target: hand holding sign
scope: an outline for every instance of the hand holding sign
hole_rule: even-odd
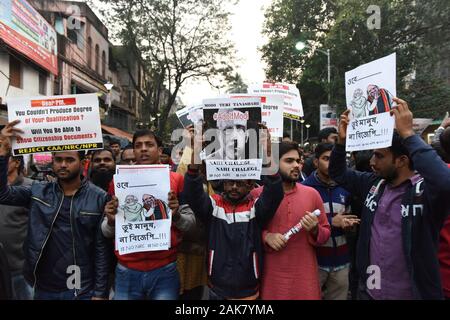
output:
[[[118,198],[115,196],[113,196],[111,200],[108,202],[107,203],[104,210],[106,217],[107,217],[108,225],[113,226],[115,225],[115,215],[117,214],[118,202]]]
[[[269,130],[266,125],[262,124],[264,123],[260,123],[258,124],[261,131],[260,140],[260,144],[264,146],[266,146],[267,154],[268,157],[272,156],[271,155],[271,136]]]
[[[441,127],[445,129],[446,128],[450,126],[450,121],[449,112],[446,112],[446,114],[440,126]]]
[[[407,103],[404,100],[397,98],[392,99],[397,103],[398,106],[390,111],[391,115],[395,115],[395,123],[397,131],[402,138],[405,139],[415,134],[413,128],[413,115],[409,108]]]
[[[178,211],[179,207],[179,203],[175,192],[171,191],[170,191],[168,195],[168,205],[171,210],[172,214],[172,218],[175,222],[176,221],[180,218],[180,214]]]
[[[0,147],[0,156],[6,156],[10,154],[11,144],[10,137],[16,137],[21,138],[19,134],[24,132],[21,129],[15,128],[15,124],[16,125],[21,122],[19,121],[21,120],[16,120],[7,124],[1,131],[1,135],[0,140],[1,138]]]
[[[346,145],[345,144],[346,140],[347,128],[349,124],[350,120],[349,118],[350,110],[351,109],[347,109],[344,113],[341,114],[340,119],[338,130],[338,144]]]

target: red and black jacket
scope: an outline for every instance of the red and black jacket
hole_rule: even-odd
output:
[[[259,199],[249,195],[237,204],[233,204],[224,199],[222,195],[215,195],[209,196],[204,192],[202,178],[194,172],[189,171],[185,176],[184,193],[185,199],[196,215],[208,228],[208,270],[209,281],[217,294],[227,298],[244,298],[257,294],[259,287],[259,280],[263,261],[262,257],[263,249],[261,231],[274,215],[284,196],[281,179],[279,175],[269,178]]]

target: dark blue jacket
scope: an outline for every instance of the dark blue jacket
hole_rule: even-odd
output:
[[[217,294],[226,298],[243,298],[255,295],[258,291],[263,260],[262,229],[274,215],[284,196],[281,179],[272,177],[267,178],[260,198],[255,198],[250,194],[237,204],[230,203],[221,195],[216,194],[209,197],[203,190],[202,176],[192,174],[188,172],[185,176],[184,192],[186,201],[200,220],[204,223],[208,230],[208,274],[210,283]]]
[[[107,201],[107,195],[104,191],[84,179],[81,186],[73,197],[70,215],[71,219],[73,242],[73,253],[76,265],[80,268],[81,282],[80,290],[75,290],[76,295],[89,294],[92,290],[95,297],[108,297],[109,292],[108,281],[111,253],[110,243],[103,235],[101,231],[101,224],[105,205]],[[0,157],[0,204],[29,207],[29,215],[28,234],[25,243],[25,254],[24,275],[28,282],[35,287],[36,281],[36,271],[46,243],[52,231],[53,225],[56,219],[64,197],[63,191],[57,182],[48,182],[36,183],[30,186],[7,186],[7,173],[8,157]],[[68,273],[67,277],[72,276]]]
[[[439,233],[450,207],[450,171],[447,166],[439,157],[435,151],[418,136],[414,135],[405,139],[403,143],[409,152],[415,169],[423,178],[414,185],[409,185],[402,199],[402,231],[401,238],[403,249],[410,275],[412,288],[417,299],[442,299],[443,295],[437,254],[438,248]],[[384,180],[372,173],[363,173],[347,168],[345,146],[336,144],[331,154],[329,170],[330,177],[349,191],[358,195],[365,200],[361,216],[361,224],[357,250],[356,265],[360,278],[360,290],[366,290],[366,284],[369,274],[367,269],[370,263],[370,252],[371,228],[379,201],[385,189]]]
[[[337,228],[332,225],[332,219],[336,214],[343,213],[350,213],[350,206],[351,196],[349,192],[337,184],[327,185],[320,180],[315,170],[302,184],[313,188],[319,192],[323,202],[328,221],[331,227],[331,235],[328,241],[324,245],[316,247],[318,263],[320,268],[329,271],[333,271],[334,268],[341,268],[349,264],[350,262],[349,252],[347,244],[345,232],[342,228]]]

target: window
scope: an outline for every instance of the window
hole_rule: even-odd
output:
[[[73,43],[77,43],[78,42],[78,38],[76,30],[68,29],[67,31],[68,37]]]
[[[47,75],[44,73],[40,72],[39,75],[39,94],[46,95],[47,93]]]
[[[99,72],[99,46],[100,45],[96,44],[95,49],[95,70],[98,74]]]
[[[91,37],[88,38],[87,47],[87,51],[86,49],[87,55],[87,63],[89,68],[92,68],[92,41]]]
[[[127,103],[129,106],[129,108],[131,108],[132,100],[132,91],[130,90],[128,90],[127,95]]]
[[[14,57],[10,55],[9,59],[10,79],[10,85],[18,88],[22,88],[22,65],[20,61]]]
[[[106,55],[104,50],[103,49],[102,56],[102,77],[105,78],[106,68]]]

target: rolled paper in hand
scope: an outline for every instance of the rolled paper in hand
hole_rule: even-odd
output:
[[[302,228],[301,221],[294,226],[287,232],[283,235],[286,241],[287,241],[295,234],[299,232]],[[318,217],[321,213],[319,209],[316,209],[309,215],[313,216],[313,215]]]

